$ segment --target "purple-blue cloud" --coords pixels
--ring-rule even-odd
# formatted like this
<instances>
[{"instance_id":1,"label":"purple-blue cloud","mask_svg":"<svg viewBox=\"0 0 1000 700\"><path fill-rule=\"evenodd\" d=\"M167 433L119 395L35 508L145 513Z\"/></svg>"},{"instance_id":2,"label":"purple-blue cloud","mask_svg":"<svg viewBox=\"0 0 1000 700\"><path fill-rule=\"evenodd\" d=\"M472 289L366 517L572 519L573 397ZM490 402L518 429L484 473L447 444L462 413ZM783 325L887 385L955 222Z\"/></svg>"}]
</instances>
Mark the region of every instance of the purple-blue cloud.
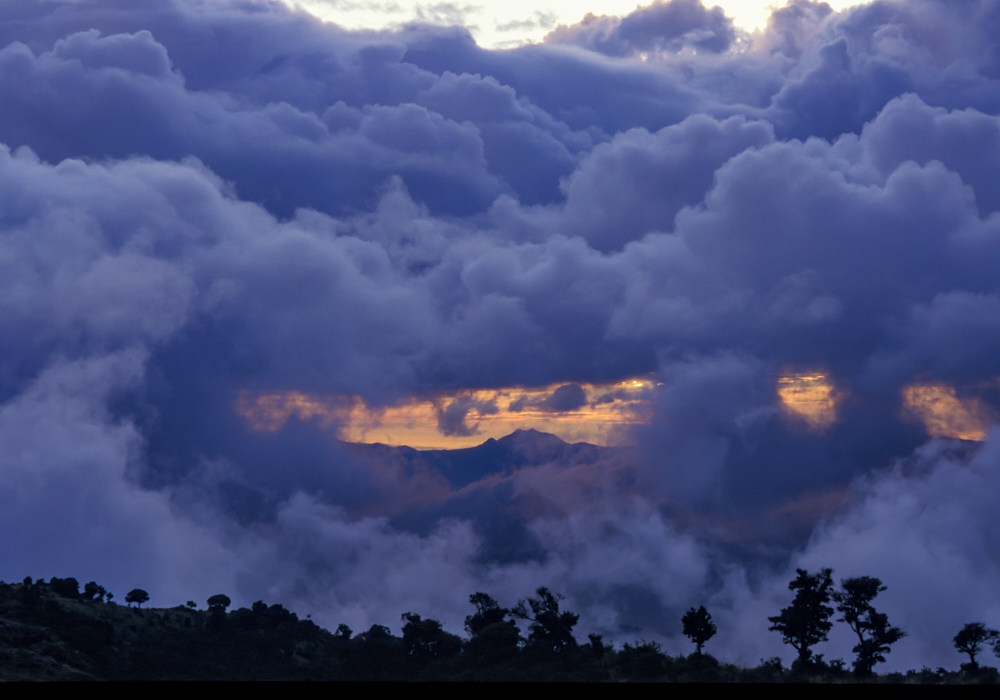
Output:
<instances>
[{"instance_id":1,"label":"purple-blue cloud","mask_svg":"<svg viewBox=\"0 0 1000 700\"><path fill-rule=\"evenodd\" d=\"M600 53L612 56L625 56L638 53L677 52L686 47L712 52L721 52L731 47L735 38L733 23L718 6L708 10L699 0L655 0L649 6L641 7L624 17L586 15L580 23L570 26L561 25L545 38L548 43L576 45Z\"/></svg>"},{"instance_id":2,"label":"purple-blue cloud","mask_svg":"<svg viewBox=\"0 0 1000 700\"><path fill-rule=\"evenodd\" d=\"M787 600L789 572L800 565L883 577L890 611L909 631L892 664L956 666L949 638L973 617L1000 626L990 502L996 437L975 448L937 439L903 410L900 389L916 381L943 382L999 411L1000 107L999 1L881 0L842 14L805 0L777 9L763 35L743 36L719 10L674 0L556 30L546 43L502 51L481 50L463 27L408 26L393 32L349 32L269 2L8 2L0 11L0 496L6 528L0 579L62 575L97 579L119 590L141 585L166 604L224 589L238 601L277 598L327 624L393 623L407 609L439 618L459 632L468 593L487 589L507 603L543 584L566 593L587 628L620 640L655 636L676 651L682 610L708 600L721 630L717 654L747 663L785 652L765 621ZM662 381L649 425L635 429L635 449L560 453L523 435L493 472L462 480L433 460L403 450L357 451L308 420L292 419L277 433L254 432L233 409L242 390L361 396L372 406L478 388L560 386L538 409L564 413L584 406L583 385L652 374ZM822 434L786 419L774 390L779 373L823 370L839 391L838 419ZM469 433L468 412L497 410L469 399L443 404L437 418L444 434Z\"/></svg>"}]
</instances>

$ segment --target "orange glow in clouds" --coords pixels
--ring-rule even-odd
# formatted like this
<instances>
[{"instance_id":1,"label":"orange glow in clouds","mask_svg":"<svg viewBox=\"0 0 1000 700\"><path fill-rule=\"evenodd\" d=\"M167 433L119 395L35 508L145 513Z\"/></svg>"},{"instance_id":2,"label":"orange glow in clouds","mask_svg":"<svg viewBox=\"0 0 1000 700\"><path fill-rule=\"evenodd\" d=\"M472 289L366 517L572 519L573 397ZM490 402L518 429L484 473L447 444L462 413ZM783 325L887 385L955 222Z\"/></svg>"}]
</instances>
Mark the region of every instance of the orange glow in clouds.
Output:
<instances>
[{"instance_id":1,"label":"orange glow in clouds","mask_svg":"<svg viewBox=\"0 0 1000 700\"><path fill-rule=\"evenodd\" d=\"M952 386L942 383L923 383L906 386L902 391L904 410L908 415L921 421L931 437L947 437L978 441L984 439L988 428L998 418L990 408L975 398L959 398ZM777 379L777 393L786 412L804 420L813 431L822 432L836 420L837 414L838 393L825 374L818 373L788 374Z\"/></svg>"},{"instance_id":2,"label":"orange glow in clouds","mask_svg":"<svg viewBox=\"0 0 1000 700\"><path fill-rule=\"evenodd\" d=\"M453 449L478 445L490 438L501 438L518 429L535 429L556 435L569 442L587 442L600 445L624 444L628 439L627 427L649 422L656 382L646 377L612 384L587 384L573 385L578 401L569 407L552 402L559 385L537 388L513 388L462 392L425 399L415 399L392 406L371 408L359 397L325 397L293 391L257 394L241 392L235 408L254 430L270 432L280 430L290 418L316 422L322 429L336 427L338 438L351 442L406 445L419 449ZM958 398L954 388L944 383L913 384L902 390L904 412L924 423L929 436L981 440L997 417L990 408L975 398ZM777 379L776 392L785 413L804 421L810 430L822 433L835 422L840 394L823 372L786 374Z\"/></svg>"},{"instance_id":3,"label":"orange glow in clouds","mask_svg":"<svg viewBox=\"0 0 1000 700\"><path fill-rule=\"evenodd\" d=\"M256 431L278 431L292 417L307 421L316 419L322 428L336 426L338 438L346 441L408 446L420 449L453 449L478 445L490 438L500 438L518 429L535 429L554 434L569 442L587 442L600 445L620 444L627 440L626 427L648 422L650 403L656 383L646 377L610 384L579 384L579 390L573 389L580 404L560 405L552 400L559 385L537 388L511 388L463 392L426 399L417 399L387 407L370 408L358 397L323 397L294 391L259 394L241 392L235 408Z\"/></svg>"},{"instance_id":4,"label":"orange glow in clouds","mask_svg":"<svg viewBox=\"0 0 1000 700\"><path fill-rule=\"evenodd\" d=\"M810 429L821 432L835 422L837 398L832 385L825 374L819 373L791 374L780 377L777 381L777 393L784 408L788 413L804 420Z\"/></svg>"},{"instance_id":5,"label":"orange glow in clouds","mask_svg":"<svg viewBox=\"0 0 1000 700\"><path fill-rule=\"evenodd\" d=\"M991 409L975 398L960 399L956 395L954 388L945 384L933 383L912 385L903 389L903 403L905 410L922 421L929 435L933 437L949 437L970 440L984 440L989 425L997 419Z\"/></svg>"}]
</instances>

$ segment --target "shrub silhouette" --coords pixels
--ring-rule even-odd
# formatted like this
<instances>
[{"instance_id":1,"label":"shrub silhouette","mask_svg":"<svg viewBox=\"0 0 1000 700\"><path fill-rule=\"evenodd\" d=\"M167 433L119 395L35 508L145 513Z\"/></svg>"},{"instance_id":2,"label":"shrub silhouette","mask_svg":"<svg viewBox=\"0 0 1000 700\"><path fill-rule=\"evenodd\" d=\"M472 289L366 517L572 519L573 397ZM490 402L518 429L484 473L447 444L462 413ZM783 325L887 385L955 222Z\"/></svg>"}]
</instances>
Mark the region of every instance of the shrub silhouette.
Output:
<instances>
[{"instance_id":1,"label":"shrub silhouette","mask_svg":"<svg viewBox=\"0 0 1000 700\"><path fill-rule=\"evenodd\" d=\"M636 681L650 681L659 679L667 673L668 659L666 655L662 653L660 645L656 642L650 642L640 641L633 645L625 643L622 649L618 652L616 662L616 670L624 679Z\"/></svg>"},{"instance_id":2,"label":"shrub silhouette","mask_svg":"<svg viewBox=\"0 0 1000 700\"><path fill-rule=\"evenodd\" d=\"M85 584L83 592L83 597L88 600L102 600L107 592L105 588L99 585L96 582L92 581Z\"/></svg>"},{"instance_id":3,"label":"shrub silhouette","mask_svg":"<svg viewBox=\"0 0 1000 700\"><path fill-rule=\"evenodd\" d=\"M51 577L49 587L58 595L65 598L80 598L79 584L76 578L71 577L63 579L55 577Z\"/></svg>"}]
</instances>

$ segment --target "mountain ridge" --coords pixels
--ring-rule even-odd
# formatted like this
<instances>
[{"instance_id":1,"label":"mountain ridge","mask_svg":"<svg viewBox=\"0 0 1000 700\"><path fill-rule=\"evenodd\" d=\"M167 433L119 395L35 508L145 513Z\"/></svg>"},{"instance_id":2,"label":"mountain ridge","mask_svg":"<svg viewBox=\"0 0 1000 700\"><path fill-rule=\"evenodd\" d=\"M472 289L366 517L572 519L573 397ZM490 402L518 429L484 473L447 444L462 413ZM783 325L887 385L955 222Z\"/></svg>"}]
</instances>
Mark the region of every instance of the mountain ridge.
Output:
<instances>
[{"instance_id":1,"label":"mountain ridge","mask_svg":"<svg viewBox=\"0 0 1000 700\"><path fill-rule=\"evenodd\" d=\"M623 447L606 447L584 442L568 443L555 435L534 429L519 429L499 439L491 438L474 447L450 449L420 450L407 446L393 446L382 443L343 443L345 450L357 456L373 458L394 458L403 460L408 468L424 468L443 475L453 488L460 489L492 475L508 475L520 469L554 463L563 466L595 461L628 449Z\"/></svg>"}]
</instances>

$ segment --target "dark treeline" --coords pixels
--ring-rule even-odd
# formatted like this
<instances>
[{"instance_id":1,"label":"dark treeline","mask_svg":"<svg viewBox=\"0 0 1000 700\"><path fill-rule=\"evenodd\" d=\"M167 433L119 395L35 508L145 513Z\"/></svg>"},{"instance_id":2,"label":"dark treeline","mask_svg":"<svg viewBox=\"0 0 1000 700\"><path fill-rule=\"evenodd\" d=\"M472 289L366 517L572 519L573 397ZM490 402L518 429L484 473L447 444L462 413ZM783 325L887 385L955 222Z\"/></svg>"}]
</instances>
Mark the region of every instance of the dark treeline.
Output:
<instances>
[{"instance_id":1,"label":"dark treeline","mask_svg":"<svg viewBox=\"0 0 1000 700\"><path fill-rule=\"evenodd\" d=\"M357 634L343 624L332 633L280 606L257 601L249 608L230 610L231 600L223 593L210 597L204 610L192 601L173 608L142 608L151 596L138 588L125 594L126 607L113 602L114 595L93 581L82 586L72 577L0 585L0 680L162 680L540 681L789 682L997 683L997 670L977 664L977 654L991 645L1000 654L999 633L980 623L968 623L954 639L956 649L970 658L957 672L940 669L878 675L873 668L905 632L889 625L885 615L876 611L871 602L884 587L878 579L863 577L846 580L835 590L829 568L813 574L800 570L789 587L797 593L792 603L771 620L773 630L798 651L790 669L775 657L749 669L722 662L703 650L718 630L704 606L690 609L680 621L695 650L689 656L667 656L656 642L625 643L619 647L592 633L583 644L573 634L579 615L561 608L562 596L540 587L534 596L507 609L486 593L471 594L464 638L446 631L438 621L412 613L403 614L401 636L379 624ZM835 611L859 638L851 669L841 660L827 662L811 648L826 639Z\"/></svg>"}]
</instances>

